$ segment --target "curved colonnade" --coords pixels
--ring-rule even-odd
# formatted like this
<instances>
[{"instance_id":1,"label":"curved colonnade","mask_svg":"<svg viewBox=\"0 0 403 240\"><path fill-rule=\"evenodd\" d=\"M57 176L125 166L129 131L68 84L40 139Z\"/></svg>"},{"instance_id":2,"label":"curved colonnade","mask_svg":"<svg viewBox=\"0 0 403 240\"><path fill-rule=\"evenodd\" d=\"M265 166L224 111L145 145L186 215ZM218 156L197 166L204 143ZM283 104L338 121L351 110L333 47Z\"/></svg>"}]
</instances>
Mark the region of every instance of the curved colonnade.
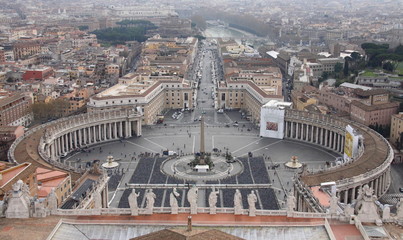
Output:
<instances>
[{"instance_id":1,"label":"curved colonnade","mask_svg":"<svg viewBox=\"0 0 403 240\"><path fill-rule=\"evenodd\" d=\"M386 193L390 185L391 180L390 175L390 164L393 159L393 151L389 143L381 135L369 128L363 125L343 119L315 113L292 110L286 110L285 119L284 138L291 139L311 143L332 151L343 154L344 148L346 126L350 125L363 136L364 151L360 151L357 158L342 165L333 167L317 172L304 175L295 183L295 192L297 200L297 208L302 211L307 210L315 211L313 207L315 203L310 206L303 202L313 196L306 190L306 186L320 186L321 183L334 181L336 184L339 201L346 204L350 203L357 198L360 190L363 186L367 184L374 189L374 194L379 197ZM308 201L316 201L312 199Z\"/></svg>"},{"instance_id":2,"label":"curved colonnade","mask_svg":"<svg viewBox=\"0 0 403 240\"><path fill-rule=\"evenodd\" d=\"M43 166L48 166L47 164L69 171L79 173L80 171L60 162L60 157L72 151L99 143L113 141L134 136L141 136L141 114L133 110L119 111L108 111L97 113L88 113L61 119L34 128L30 130L14 142L10 148L8 155L10 161L20 163L28 161L35 163L41 162ZM23 151L15 151L23 145L35 145L34 150L28 151L28 155Z\"/></svg>"}]
</instances>

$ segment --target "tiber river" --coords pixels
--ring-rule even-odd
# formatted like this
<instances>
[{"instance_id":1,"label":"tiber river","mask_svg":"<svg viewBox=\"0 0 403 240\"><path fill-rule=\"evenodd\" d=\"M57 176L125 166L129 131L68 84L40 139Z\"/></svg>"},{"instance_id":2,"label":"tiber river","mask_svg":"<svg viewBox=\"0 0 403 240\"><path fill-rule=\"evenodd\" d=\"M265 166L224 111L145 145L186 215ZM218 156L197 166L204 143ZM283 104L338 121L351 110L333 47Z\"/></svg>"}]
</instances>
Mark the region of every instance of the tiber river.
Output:
<instances>
[{"instance_id":1,"label":"tiber river","mask_svg":"<svg viewBox=\"0 0 403 240\"><path fill-rule=\"evenodd\" d=\"M247 42L254 42L252 39L256 40L256 36L250 33L244 32L244 31L233 28L227 27L220 25L220 26L208 24L207 28L204 32L204 36L208 38L230 38L235 40L236 42L241 43L241 40L247 40Z\"/></svg>"}]
</instances>

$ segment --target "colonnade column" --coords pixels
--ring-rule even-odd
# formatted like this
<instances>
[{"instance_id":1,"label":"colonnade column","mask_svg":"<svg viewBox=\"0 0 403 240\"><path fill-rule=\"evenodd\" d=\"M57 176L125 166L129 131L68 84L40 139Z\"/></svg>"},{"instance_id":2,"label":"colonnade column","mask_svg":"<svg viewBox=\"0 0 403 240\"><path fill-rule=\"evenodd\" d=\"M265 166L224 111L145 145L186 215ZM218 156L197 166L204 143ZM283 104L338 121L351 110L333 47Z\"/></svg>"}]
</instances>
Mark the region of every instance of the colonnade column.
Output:
<instances>
[{"instance_id":1,"label":"colonnade column","mask_svg":"<svg viewBox=\"0 0 403 240\"><path fill-rule=\"evenodd\" d=\"M122 138L123 138L123 130L122 127L123 129L123 125L122 121L119 121L119 137Z\"/></svg>"},{"instance_id":2,"label":"colonnade column","mask_svg":"<svg viewBox=\"0 0 403 240\"><path fill-rule=\"evenodd\" d=\"M58 156L61 154L61 150L60 143L61 139L60 141L60 137L56 139L56 149L57 151L56 152Z\"/></svg>"},{"instance_id":3,"label":"colonnade column","mask_svg":"<svg viewBox=\"0 0 403 240\"><path fill-rule=\"evenodd\" d=\"M74 145L73 140L73 133L71 132L69 133L70 141L70 150L74 149L73 143Z\"/></svg>"},{"instance_id":4,"label":"colonnade column","mask_svg":"<svg viewBox=\"0 0 403 240\"><path fill-rule=\"evenodd\" d=\"M118 133L117 126L117 122L114 122L114 139L117 139L118 138L117 133Z\"/></svg>"},{"instance_id":5,"label":"colonnade column","mask_svg":"<svg viewBox=\"0 0 403 240\"><path fill-rule=\"evenodd\" d=\"M62 138L62 153L66 152L66 149L65 151L66 147L66 143L65 138L66 135L62 135L61 140Z\"/></svg>"},{"instance_id":6,"label":"colonnade column","mask_svg":"<svg viewBox=\"0 0 403 240\"><path fill-rule=\"evenodd\" d=\"M83 144L86 145L87 145L87 139L88 141L87 132L87 128L83 128L83 138L84 136L83 140Z\"/></svg>"},{"instance_id":7,"label":"colonnade column","mask_svg":"<svg viewBox=\"0 0 403 240\"><path fill-rule=\"evenodd\" d=\"M74 141L75 148L78 148L77 131L76 129L73 133Z\"/></svg>"},{"instance_id":8,"label":"colonnade column","mask_svg":"<svg viewBox=\"0 0 403 240\"><path fill-rule=\"evenodd\" d=\"M142 135L141 120L137 120L137 136L141 136Z\"/></svg>"},{"instance_id":9,"label":"colonnade column","mask_svg":"<svg viewBox=\"0 0 403 240\"><path fill-rule=\"evenodd\" d=\"M291 120L290 125L291 123L290 129L291 127L290 136L292 139L294 135L294 124Z\"/></svg>"},{"instance_id":10,"label":"colonnade column","mask_svg":"<svg viewBox=\"0 0 403 240\"><path fill-rule=\"evenodd\" d=\"M99 124L98 127L98 141L100 141L101 143L102 139L102 135L101 130L102 124Z\"/></svg>"}]
</instances>

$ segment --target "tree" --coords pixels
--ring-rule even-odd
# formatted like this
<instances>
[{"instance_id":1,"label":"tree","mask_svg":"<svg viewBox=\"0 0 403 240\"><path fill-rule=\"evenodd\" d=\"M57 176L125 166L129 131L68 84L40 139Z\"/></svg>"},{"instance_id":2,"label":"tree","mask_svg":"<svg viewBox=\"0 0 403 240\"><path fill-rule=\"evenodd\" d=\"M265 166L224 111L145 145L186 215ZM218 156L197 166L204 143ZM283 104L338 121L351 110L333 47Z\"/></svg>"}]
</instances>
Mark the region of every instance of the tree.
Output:
<instances>
[{"instance_id":1,"label":"tree","mask_svg":"<svg viewBox=\"0 0 403 240\"><path fill-rule=\"evenodd\" d=\"M353 61L356 61L361 59L361 55L357 52L353 52L352 54L351 52L351 57Z\"/></svg>"},{"instance_id":2,"label":"tree","mask_svg":"<svg viewBox=\"0 0 403 240\"><path fill-rule=\"evenodd\" d=\"M328 79L329 75L329 73L325 71L323 71L321 77L317 80L320 82L322 82Z\"/></svg>"},{"instance_id":3,"label":"tree","mask_svg":"<svg viewBox=\"0 0 403 240\"><path fill-rule=\"evenodd\" d=\"M193 36L198 39L200 41L205 39L207 38L203 36L198 34L198 35Z\"/></svg>"},{"instance_id":4,"label":"tree","mask_svg":"<svg viewBox=\"0 0 403 240\"><path fill-rule=\"evenodd\" d=\"M346 59L344 66L343 72L344 76L348 76L349 72L349 61Z\"/></svg>"},{"instance_id":5,"label":"tree","mask_svg":"<svg viewBox=\"0 0 403 240\"><path fill-rule=\"evenodd\" d=\"M341 72L343 68L343 64L339 62L335 64L334 68L334 72L336 73L340 73Z\"/></svg>"},{"instance_id":6,"label":"tree","mask_svg":"<svg viewBox=\"0 0 403 240\"><path fill-rule=\"evenodd\" d=\"M89 26L87 25L82 25L78 26L78 28L80 31L84 31L89 29Z\"/></svg>"},{"instance_id":7,"label":"tree","mask_svg":"<svg viewBox=\"0 0 403 240\"><path fill-rule=\"evenodd\" d=\"M383 69L387 71L392 72L394 71L394 65L389 61L388 61L384 63L382 67L383 67Z\"/></svg>"}]
</instances>

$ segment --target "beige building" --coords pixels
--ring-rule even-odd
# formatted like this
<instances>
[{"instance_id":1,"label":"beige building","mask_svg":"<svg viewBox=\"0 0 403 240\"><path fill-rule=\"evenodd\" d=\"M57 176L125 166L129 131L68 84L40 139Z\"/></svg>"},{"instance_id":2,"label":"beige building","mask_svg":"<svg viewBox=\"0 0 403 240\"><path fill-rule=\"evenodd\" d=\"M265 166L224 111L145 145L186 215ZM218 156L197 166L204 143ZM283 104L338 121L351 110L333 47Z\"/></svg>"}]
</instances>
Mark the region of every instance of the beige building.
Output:
<instances>
[{"instance_id":1,"label":"beige building","mask_svg":"<svg viewBox=\"0 0 403 240\"><path fill-rule=\"evenodd\" d=\"M271 87L257 86L254 82L250 81L232 81L230 80L218 88L217 93L217 104L218 108L223 109L240 109L246 111L247 117L250 120L255 123L260 123L260 114L261 106L274 99L279 100L283 100L283 96L281 94L281 90L279 93L277 87Z\"/></svg>"},{"instance_id":2,"label":"beige building","mask_svg":"<svg viewBox=\"0 0 403 240\"><path fill-rule=\"evenodd\" d=\"M302 94L301 92L292 92L292 94L291 98L293 103L294 109L301 110L299 111L303 111L310 105L318 105L318 101L317 98L311 96L306 94Z\"/></svg>"},{"instance_id":3,"label":"beige building","mask_svg":"<svg viewBox=\"0 0 403 240\"><path fill-rule=\"evenodd\" d=\"M138 67L136 72L127 74L119 79L119 83L92 97L87 106L89 112L98 112L108 110L127 109L131 109L135 108L143 114L143 124L152 124L157 122L158 116L163 113L165 109L184 109L193 108L194 91L192 83L184 78L188 71L189 65L193 63L196 54L197 38L185 38L181 39L173 38L162 38L157 35L147 40L144 45Z\"/></svg>"},{"instance_id":4,"label":"beige building","mask_svg":"<svg viewBox=\"0 0 403 240\"><path fill-rule=\"evenodd\" d=\"M391 116L397 113L399 105L399 102L389 102L389 94L386 90L380 89L369 90L365 91L356 89L355 93L359 100L352 101L351 104L350 115L352 120L359 122L367 126L373 125L373 126L377 125L388 126L391 124Z\"/></svg>"},{"instance_id":5,"label":"beige building","mask_svg":"<svg viewBox=\"0 0 403 240\"><path fill-rule=\"evenodd\" d=\"M403 139L401 139L401 133L403 133L403 113L399 113L391 116L391 120L390 137L390 141L391 143L397 145L395 144L399 141L402 141Z\"/></svg>"},{"instance_id":6,"label":"beige building","mask_svg":"<svg viewBox=\"0 0 403 240\"><path fill-rule=\"evenodd\" d=\"M118 84L98 94L91 98L87 106L88 112L95 112L107 110L128 109L139 108L143 114L143 124L154 124L157 120L157 116L163 113L164 109L180 109L193 108L194 91L190 82L181 78L173 76L146 76L131 74L129 74L120 79Z\"/></svg>"}]
</instances>

